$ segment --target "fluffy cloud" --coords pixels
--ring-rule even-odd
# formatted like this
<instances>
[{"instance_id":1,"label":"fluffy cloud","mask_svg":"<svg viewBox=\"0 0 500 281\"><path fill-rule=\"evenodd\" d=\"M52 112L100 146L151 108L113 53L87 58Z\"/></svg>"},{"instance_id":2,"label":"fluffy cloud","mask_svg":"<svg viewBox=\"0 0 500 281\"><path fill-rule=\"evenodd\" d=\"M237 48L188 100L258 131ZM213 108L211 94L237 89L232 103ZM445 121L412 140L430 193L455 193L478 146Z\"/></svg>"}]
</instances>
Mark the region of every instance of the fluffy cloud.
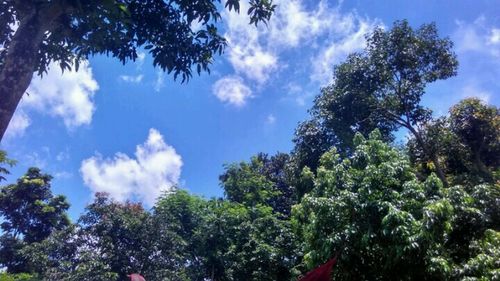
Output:
<instances>
[{"instance_id":1,"label":"fluffy cloud","mask_svg":"<svg viewBox=\"0 0 500 281\"><path fill-rule=\"evenodd\" d=\"M93 100L94 95L99 88L97 81L93 79L92 70L86 61L80 65L79 71L66 71L62 73L59 67L55 64L50 65L50 71L42 77L34 77L27 91L29 95L26 95L21 102L21 107L27 111L36 111L40 113L47 113L53 116L62 118L67 128L72 129L79 126L90 124L95 110L95 106Z\"/></svg>"},{"instance_id":2,"label":"fluffy cloud","mask_svg":"<svg viewBox=\"0 0 500 281\"><path fill-rule=\"evenodd\" d=\"M270 50L264 50L264 46L261 45L260 40L261 33L266 32L261 28L257 29L254 25L249 25L249 19L245 12L239 13L225 11L224 16L226 21L228 30L225 36L229 43L228 57L230 62L237 73L243 74L248 78L261 83L267 81L269 75L277 66L277 58ZM248 10L248 4L244 0L241 4L241 11Z\"/></svg>"},{"instance_id":3,"label":"fluffy cloud","mask_svg":"<svg viewBox=\"0 0 500 281\"><path fill-rule=\"evenodd\" d=\"M82 125L87 125L91 123L93 114L95 110L93 98L99 87L98 83L93 77L92 70L87 61L81 64L78 72L73 70L62 73L58 65L53 63L49 67L49 71L43 77L35 76L32 81L27 91L28 94L23 97L10 123L6 133L6 138L12 138L22 136L27 128L31 125L30 113L35 112L61 118L68 129L73 129Z\"/></svg>"},{"instance_id":4,"label":"fluffy cloud","mask_svg":"<svg viewBox=\"0 0 500 281\"><path fill-rule=\"evenodd\" d=\"M221 102L233 105L239 107L244 105L248 99L252 97L252 92L250 88L245 85L240 77L234 76L227 76L220 79L214 84L213 89L213 93Z\"/></svg>"},{"instance_id":5,"label":"fluffy cloud","mask_svg":"<svg viewBox=\"0 0 500 281\"><path fill-rule=\"evenodd\" d=\"M237 75L247 80L252 80L248 84L255 85L259 88L267 82L272 75L278 75L281 69L296 66L284 64L280 59L285 56L293 56L295 60L286 59L287 62L300 63L301 67L295 71L297 75L309 75L309 81L317 85L318 83L322 85L329 82L334 64L339 63L346 55L363 47L365 43L364 35L374 28L379 22L360 17L355 12L341 13L339 6L331 6L326 3L329 1L321 1L314 6L307 5L301 0L276 0L277 8L267 26L262 24L257 27L250 25L248 16L245 12L239 13L224 11L224 15L227 30L225 36L229 43L228 52L228 59ZM248 9L248 3L241 2L241 11Z\"/></svg>"},{"instance_id":6,"label":"fluffy cloud","mask_svg":"<svg viewBox=\"0 0 500 281\"><path fill-rule=\"evenodd\" d=\"M128 199L137 199L142 201L150 206L154 204L156 200L163 192L171 190L178 182L180 177L181 169L183 163L181 157L172 146L166 144L161 134L155 129L150 129L148 138L144 144L137 145L134 159L123 153L116 153L113 158L104 158L98 154L82 161L80 171L85 184L90 187L93 192L107 192L115 199L119 201L124 201Z\"/></svg>"},{"instance_id":7,"label":"fluffy cloud","mask_svg":"<svg viewBox=\"0 0 500 281\"><path fill-rule=\"evenodd\" d=\"M352 17L344 19L350 22L344 24L348 29L346 30L347 36L343 36L341 39L335 40L331 40L330 44L320 50L319 55L312 58L311 62L313 66L313 70L310 76L311 80L319 82L321 85L325 85L331 82L333 71L333 66L341 62L348 54L361 50L366 44L365 35L375 28L376 24L373 22L366 21Z\"/></svg>"}]
</instances>

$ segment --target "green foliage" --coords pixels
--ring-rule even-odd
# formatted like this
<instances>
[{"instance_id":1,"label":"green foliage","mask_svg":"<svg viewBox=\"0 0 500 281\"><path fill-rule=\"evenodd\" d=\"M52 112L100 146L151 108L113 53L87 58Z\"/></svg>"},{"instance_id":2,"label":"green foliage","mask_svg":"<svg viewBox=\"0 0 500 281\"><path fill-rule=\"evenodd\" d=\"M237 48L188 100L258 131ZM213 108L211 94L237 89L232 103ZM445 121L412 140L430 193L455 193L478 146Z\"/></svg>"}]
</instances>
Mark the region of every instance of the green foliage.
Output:
<instances>
[{"instance_id":1,"label":"green foliage","mask_svg":"<svg viewBox=\"0 0 500 281\"><path fill-rule=\"evenodd\" d=\"M297 240L290 228L290 222L278 216L271 207L260 204L253 206L217 199L207 200L191 195L184 191L178 190L162 197L156 205L152 213L145 211L138 204L113 202L105 194L97 194L95 201L89 205L76 226L52 233L50 237L40 242L32 244L23 250L23 255L43 278L49 280L125 280L127 274L134 272L140 273L150 280L290 280L291 276L290 270L297 261L295 250L297 246Z\"/></svg>"},{"instance_id":2,"label":"green foliage","mask_svg":"<svg viewBox=\"0 0 500 281\"><path fill-rule=\"evenodd\" d=\"M192 66L196 67L196 72L207 71L215 55L222 53L227 41L220 35L216 24L222 19L218 7L220 0L187 1L181 0L168 1L144 0L115 0L99 1L95 0L33 1L16 1L9 0L0 2L0 44L6 47L6 51L0 53L0 69L8 53L8 49L15 37L15 31L11 28L17 19L23 25L34 14L37 18L38 24L37 28L51 36L46 36L39 47L35 71L42 75L51 61L58 62L63 70L70 69L74 62L77 69L80 61L96 54L106 54L117 58L123 63L137 58L137 49L142 48L149 50L154 59L154 65L160 67L169 73L173 71L174 77L181 76L183 81L188 80L192 75ZM251 0L248 12L251 25L268 21L275 8L271 0ZM226 1L225 7L239 12L240 0ZM194 23L200 23L201 29L193 29Z\"/></svg>"},{"instance_id":3,"label":"green foliage","mask_svg":"<svg viewBox=\"0 0 500 281\"><path fill-rule=\"evenodd\" d=\"M497 251L475 246L480 241L491 240L491 233L500 228L500 222L495 214L498 210L498 186L486 185L477 187L475 193L469 193L464 187L458 186L447 189L436 176L431 175L423 182L419 181L406 156L380 140L380 133L375 130L367 141L359 134L354 142L358 144L351 157L343 160L334 149L323 155L314 180L314 189L295 207L293 219L295 230L305 242L303 267L312 268L340 252L339 262L334 272L334 280L452 280L457 278L494 276L498 270L498 264L494 262L487 263L484 270L468 270L468 264L480 259L493 260Z\"/></svg>"},{"instance_id":4,"label":"green foliage","mask_svg":"<svg viewBox=\"0 0 500 281\"><path fill-rule=\"evenodd\" d=\"M24 273L18 274L12 274L4 273L0 273L0 281L35 281L39 280L39 279L32 275Z\"/></svg>"},{"instance_id":5,"label":"green foliage","mask_svg":"<svg viewBox=\"0 0 500 281\"><path fill-rule=\"evenodd\" d=\"M225 166L225 171L220 177L221 184L229 201L240 203L249 206L255 206L258 204L264 204L272 207L274 211L285 217L289 216L291 210L291 206L296 202L294 188L290 185L288 171L286 166L289 160L288 154L280 153L270 157L266 154L261 153L251 158L250 162L233 163Z\"/></svg>"},{"instance_id":6,"label":"green foliage","mask_svg":"<svg viewBox=\"0 0 500 281\"><path fill-rule=\"evenodd\" d=\"M162 196L150 212L137 203L114 201L105 194L98 193L75 224L71 225L65 214L69 206L64 197L51 195L50 176L33 167L18 182L0 188L0 210L3 234L0 238L0 263L10 273L0 273L0 280L125 280L128 273L137 272L152 280L216 280L220 281L291 280L338 254L338 263L334 270L334 280L500 280L500 187L499 183L500 123L498 107L483 104L478 99L466 99L451 108L449 116L432 119L430 110L419 104L428 84L455 75L457 64L450 40L440 38L433 23L413 30L406 21L399 21L389 30L377 29L367 36L367 47L363 52L352 54L334 70L334 83L322 90L311 111L313 117L298 126L294 140L295 147L290 155L281 153L271 156L259 153L248 161L226 165L220 180L226 197L208 200L177 189ZM42 45L39 72L52 60L60 61L62 69L70 67L70 61L105 52L124 61L137 58L136 48L142 46L153 54L155 64L188 80L193 65L204 71L215 52L221 52L225 42L214 26L220 17L215 0L194 1L172 1L169 6L163 1L76 1L60 1L57 30ZM29 14L35 7L18 5L20 1L0 1L0 43L8 47L12 39L10 23ZM250 0L250 24L268 20L275 7L270 0ZM405 151L389 146L394 130L404 127L413 135ZM0 181L14 163L0 150ZM42 15L55 1L36 1ZM240 11L240 1L225 1L226 9ZM202 22L201 30L191 31L191 22Z\"/></svg>"},{"instance_id":7,"label":"green foliage","mask_svg":"<svg viewBox=\"0 0 500 281\"><path fill-rule=\"evenodd\" d=\"M242 162L238 164L232 164L225 167L226 171L220 178L223 187L227 197L231 201L247 205L252 206L266 202L271 198L275 196L277 191L274 190L273 185L260 171L263 170L264 163L257 156L251 159L250 163Z\"/></svg>"},{"instance_id":8,"label":"green foliage","mask_svg":"<svg viewBox=\"0 0 500 281\"><path fill-rule=\"evenodd\" d=\"M408 129L416 138L424 154L431 159L441 180L446 182L439 160L426 145L419 133L418 126L431 120L431 111L420 104L427 85L438 80L446 79L456 74L458 64L449 39L439 37L435 24L422 25L419 29L414 29L405 21L397 21L389 31L379 28L367 35L367 46L363 52L351 54L346 61L335 67L333 75L334 83L322 89L311 110L312 120L302 123L297 130L294 140L295 146L293 156L299 171L306 165L315 170L320 156L334 146L342 156L351 155L354 135L359 132L365 136L377 128L386 142L393 139L392 132L402 127Z\"/></svg>"},{"instance_id":9,"label":"green foliage","mask_svg":"<svg viewBox=\"0 0 500 281\"><path fill-rule=\"evenodd\" d=\"M44 240L54 231L63 229L70 224L69 220L65 212L70 207L64 196L53 196L50 189L51 176L42 173L38 168L30 168L24 176L17 180L17 183L4 186L0 189L0 214L3 219L1 226L3 234L0 238L1 242L0 255L0 264L7 267L8 272L31 272L31 270L27 265L27 261L21 256L21 250L27 245Z\"/></svg>"},{"instance_id":10,"label":"green foliage","mask_svg":"<svg viewBox=\"0 0 500 281\"><path fill-rule=\"evenodd\" d=\"M471 253L471 258L466 263L463 268L460 269L460 275L463 276L463 280L478 280L482 281L491 280L500 280L500 232L490 229L485 232L484 237L478 241L474 241L470 247Z\"/></svg>"},{"instance_id":11,"label":"green foliage","mask_svg":"<svg viewBox=\"0 0 500 281\"><path fill-rule=\"evenodd\" d=\"M146 277L154 276L158 279L177 279L171 276L174 261L169 260L170 247L165 248L165 244L169 245L173 242L167 234L160 239L157 235L156 227L149 212L145 211L140 204L127 202L122 204L109 199L106 194L96 194L95 202L87 206L86 211L80 218L78 222L79 228L78 236L82 239L80 247L91 250L87 253L93 257L83 262L83 266L91 259L99 262L97 266L105 268L103 279L108 275L114 275L119 280L125 280L127 274L136 272L142 274ZM153 254L157 251L164 252L166 256L160 256Z\"/></svg>"},{"instance_id":12,"label":"green foliage","mask_svg":"<svg viewBox=\"0 0 500 281\"><path fill-rule=\"evenodd\" d=\"M212 200L209 202L211 211L207 214L197 233L197 239L202 247L202 252L205 259L205 277L214 280L288 280L291 276L290 269L296 261L294 250L296 241L290 229L289 222L281 220L274 215L271 207L260 205L249 207L242 204Z\"/></svg>"},{"instance_id":13,"label":"green foliage","mask_svg":"<svg viewBox=\"0 0 500 281\"><path fill-rule=\"evenodd\" d=\"M171 260L175 260L174 270L178 272L178 280L201 280L205 275L203 267L203 253L199 252L203 247L195 236L199 228L204 222L204 218L210 211L205 200L201 198L191 195L185 191L178 190L173 193L164 195L155 206L153 218L157 233L156 239L165 240L165 237L169 237L169 241L162 242L165 251L168 252Z\"/></svg>"},{"instance_id":14,"label":"green foliage","mask_svg":"<svg viewBox=\"0 0 500 281\"><path fill-rule=\"evenodd\" d=\"M3 176L6 175L8 175L10 173L8 169L8 168L13 166L14 164L15 166L16 161L8 158L6 152L2 150L0 150L0 183L2 180L6 180L7 179Z\"/></svg>"},{"instance_id":15,"label":"green foliage","mask_svg":"<svg viewBox=\"0 0 500 281\"><path fill-rule=\"evenodd\" d=\"M451 182L471 186L485 182L492 183L499 179L496 173L500 167L500 163L497 156L500 152L500 111L495 105L487 105L475 98L469 98L461 101L450 109L449 115L429 122L422 128L421 133L422 138L428 150L443 160L445 170ZM414 137L408 142L409 153L412 161L424 175L428 175L431 170L430 166L431 160L418 144Z\"/></svg>"},{"instance_id":16,"label":"green foliage","mask_svg":"<svg viewBox=\"0 0 500 281\"><path fill-rule=\"evenodd\" d=\"M495 106L486 105L478 99L472 98L461 101L450 109L450 129L465 146L469 157L469 161L473 164L472 171L479 175L489 182L493 181L493 176L489 168L496 170L500 167L500 161L498 155L500 155L500 109Z\"/></svg>"},{"instance_id":17,"label":"green foliage","mask_svg":"<svg viewBox=\"0 0 500 281\"><path fill-rule=\"evenodd\" d=\"M206 200L190 195L183 191L178 191L173 194L166 196L158 202L155 212L155 217L165 229L161 232L171 231L176 234L179 251L185 260L178 268L186 273L190 280L204 280L208 278L212 280L287 280L290 276L289 270L295 261L294 255L295 241L288 222L281 220L271 207L258 204L252 206L234 202L224 201L218 199Z\"/></svg>"}]
</instances>

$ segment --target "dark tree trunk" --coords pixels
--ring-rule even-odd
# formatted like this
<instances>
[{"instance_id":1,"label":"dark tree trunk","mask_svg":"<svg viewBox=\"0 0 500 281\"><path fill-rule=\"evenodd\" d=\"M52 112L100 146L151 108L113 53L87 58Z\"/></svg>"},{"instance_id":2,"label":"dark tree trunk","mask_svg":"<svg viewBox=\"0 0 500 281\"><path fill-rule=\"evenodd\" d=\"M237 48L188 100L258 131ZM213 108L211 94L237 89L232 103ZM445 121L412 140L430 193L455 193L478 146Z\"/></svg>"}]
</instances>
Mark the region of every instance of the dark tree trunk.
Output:
<instances>
[{"instance_id":1,"label":"dark tree trunk","mask_svg":"<svg viewBox=\"0 0 500 281\"><path fill-rule=\"evenodd\" d=\"M410 125L406 126L415 137L417 141L417 142L422 149L425 155L430 158L434 165L437 175L442 182L445 187L448 187L448 183L440 162L437 155L435 153L431 153L428 148L419 132L414 128Z\"/></svg>"},{"instance_id":2,"label":"dark tree trunk","mask_svg":"<svg viewBox=\"0 0 500 281\"><path fill-rule=\"evenodd\" d=\"M10 121L22 97L30 83L34 73L39 46L43 37L43 31L40 30L42 26L39 21L36 13L34 12L22 19L18 28L9 45L5 61L0 73L0 140L2 139Z\"/></svg>"},{"instance_id":3,"label":"dark tree trunk","mask_svg":"<svg viewBox=\"0 0 500 281\"><path fill-rule=\"evenodd\" d=\"M0 141L2 140L9 124L21 99L26 91L31 81L36 68L40 45L55 19L61 15L64 9L64 5L55 2L45 8L40 10L26 2L23 7L23 14L18 27L8 47L6 57L0 72Z\"/></svg>"}]
</instances>

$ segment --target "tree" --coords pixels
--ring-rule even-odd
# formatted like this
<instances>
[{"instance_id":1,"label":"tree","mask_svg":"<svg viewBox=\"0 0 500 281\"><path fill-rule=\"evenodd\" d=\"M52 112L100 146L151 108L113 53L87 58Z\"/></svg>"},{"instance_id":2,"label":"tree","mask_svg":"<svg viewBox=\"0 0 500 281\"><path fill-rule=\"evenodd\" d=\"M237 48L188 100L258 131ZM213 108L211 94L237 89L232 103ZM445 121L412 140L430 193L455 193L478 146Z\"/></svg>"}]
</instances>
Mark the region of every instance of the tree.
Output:
<instances>
[{"instance_id":1,"label":"tree","mask_svg":"<svg viewBox=\"0 0 500 281\"><path fill-rule=\"evenodd\" d=\"M51 62L57 62L63 71L74 65L77 70L80 62L95 54L106 54L119 59L122 63L136 59L138 48L148 49L154 60L154 65L158 66L169 73L173 72L175 78L180 75L185 82L192 76L192 67L195 66L197 72L208 71L215 54L221 54L226 44L225 40L219 33L215 24L222 18L217 8L220 0L187 1L183 0L55 0L1 0L0 5L0 90L0 139L1 140L20 100L28 87L34 73L43 74ZM248 12L250 16L250 25L268 21L276 6L270 0L251 0ZM224 5L230 10L240 11L240 0L230 0ZM202 23L199 30L193 28L193 23Z\"/></svg>"},{"instance_id":2,"label":"tree","mask_svg":"<svg viewBox=\"0 0 500 281\"><path fill-rule=\"evenodd\" d=\"M61 231L56 232L43 241L33 244L24 251L33 266L45 280L91 280L95 281L114 280L126 280L128 274L139 273L149 280L187 280L183 271L185 259L180 250L184 249L183 244L174 230L175 226L154 219L152 214L144 209L140 204L128 202L122 203L111 200L106 193L97 193L94 201L88 205L75 226Z\"/></svg>"},{"instance_id":3,"label":"tree","mask_svg":"<svg viewBox=\"0 0 500 281\"><path fill-rule=\"evenodd\" d=\"M155 228L158 233L156 236L160 241L162 252L168 253L169 259L176 261L174 271L177 272L178 280L182 278L186 280L203 280L204 276L209 276L205 267L206 261L204 241L200 241L196 236L200 228L205 222L205 218L210 215L211 211L206 200L202 198L192 195L185 191L181 190L177 190L160 198L154 208L153 217ZM165 241L167 236L169 241Z\"/></svg>"},{"instance_id":4,"label":"tree","mask_svg":"<svg viewBox=\"0 0 500 281\"><path fill-rule=\"evenodd\" d=\"M500 110L495 106L486 105L477 98L470 98L461 101L450 109L450 130L455 133L459 140L468 148L471 162L473 163L475 172L488 181L493 181L493 176L488 167L493 167L493 169L498 169L500 162L498 155L500 155Z\"/></svg>"},{"instance_id":5,"label":"tree","mask_svg":"<svg viewBox=\"0 0 500 281\"><path fill-rule=\"evenodd\" d=\"M433 173L423 181L418 180L408 158L400 151L384 143L379 132L374 131L367 140L358 133L353 142L355 146L352 157L344 159L333 149L322 156L319 167L313 176L314 188L294 209L293 222L296 232L304 240L304 268L309 269L330 259L335 253L340 252L338 262L334 271L334 280L493 280L488 276L498 276L498 265L493 262L498 256L497 245L500 222L498 214L499 185L481 185L470 189L462 186L444 188L442 183Z\"/></svg>"},{"instance_id":6,"label":"tree","mask_svg":"<svg viewBox=\"0 0 500 281\"><path fill-rule=\"evenodd\" d=\"M3 219L1 226L3 233L1 237L0 260L1 265L7 267L8 272L18 273L23 272L31 272L26 260L21 253L22 249L27 245L41 241L45 239L54 231L66 228L70 223L66 213L69 206L64 196L53 196L50 187L51 176L44 174L37 168L30 168L24 176L18 179L17 183L5 186L0 189L0 214Z\"/></svg>"},{"instance_id":7,"label":"tree","mask_svg":"<svg viewBox=\"0 0 500 281\"><path fill-rule=\"evenodd\" d=\"M493 183L496 179L496 172L499 168L500 162L497 157L500 153L500 118L499 109L492 105L487 105L475 98L469 98L461 101L451 108L448 116L441 117L430 121L421 127L420 134L428 152L442 159L443 169L452 182L469 186L485 182ZM428 168L431 160L428 154L423 151L414 137L408 142L409 154L412 161L427 175L432 169Z\"/></svg>"},{"instance_id":8,"label":"tree","mask_svg":"<svg viewBox=\"0 0 500 281\"><path fill-rule=\"evenodd\" d=\"M36 281L38 280L36 277L29 274L24 273L20 274L16 274L0 273L0 281Z\"/></svg>"},{"instance_id":9,"label":"tree","mask_svg":"<svg viewBox=\"0 0 500 281\"><path fill-rule=\"evenodd\" d=\"M420 174L420 178L425 178L435 171L434 163L431 156L434 155L441 160L443 172L447 175L447 178L449 178L451 171L463 170L461 166L464 164L463 157L463 148L456 136L449 128L449 120L445 117L440 117L428 121L424 124L420 126L419 132L420 136L420 144L414 136L410 136L406 145L411 162ZM421 143L425 143L426 151L423 150Z\"/></svg>"},{"instance_id":10,"label":"tree","mask_svg":"<svg viewBox=\"0 0 500 281\"><path fill-rule=\"evenodd\" d=\"M0 181L5 180L7 179L3 176L10 174L8 168L13 166L14 164L15 166L16 161L8 158L6 152L2 150L0 150Z\"/></svg>"},{"instance_id":11,"label":"tree","mask_svg":"<svg viewBox=\"0 0 500 281\"><path fill-rule=\"evenodd\" d=\"M286 165L288 164L289 158L288 154L281 153L271 156L264 153L259 153L248 162L233 163L225 166L225 171L220 177L221 184L224 189L226 197L230 201L244 204L248 206L254 206L258 204L262 204L271 206L275 212L286 218L290 215L291 207L296 201L296 196L294 188L288 181L289 176Z\"/></svg>"},{"instance_id":12,"label":"tree","mask_svg":"<svg viewBox=\"0 0 500 281\"><path fill-rule=\"evenodd\" d=\"M163 234L159 235L161 240L172 239L171 243L175 245L168 253L171 260L175 257L179 257L177 272L186 280L212 280L216 281L245 280L289 280L291 276L290 270L296 261L295 256L296 240L291 231L289 221L285 220L273 211L272 207L261 204L250 205L219 199L205 200L196 196L191 195L184 191L178 190L161 198L155 208L154 217L158 222L156 229ZM185 280L178 277L176 280Z\"/></svg>"},{"instance_id":13,"label":"tree","mask_svg":"<svg viewBox=\"0 0 500 281\"><path fill-rule=\"evenodd\" d=\"M200 249L198 250L203 260L203 271L207 275L198 280L230 281L271 280L285 281L291 279L291 269L296 262L297 241L291 231L289 221L280 219L273 211L271 207L262 205L246 206L242 204L220 200L209 200L210 211L206 213L202 224L200 224L195 236Z\"/></svg>"},{"instance_id":14,"label":"tree","mask_svg":"<svg viewBox=\"0 0 500 281\"><path fill-rule=\"evenodd\" d=\"M83 243L80 247L86 249L91 249L90 254L101 264L110 267L104 271L105 275L100 277L105 281L107 275L116 276L117 280L126 280L128 274L139 273L149 279L156 280L170 279L175 280L183 280L175 277L176 262L175 255L172 251L173 247L165 248L165 244L171 246L176 242L169 233L159 232L158 226L154 224L151 213L143 209L142 204L127 202L123 203L115 202L103 193L97 193L94 202L86 206L86 211L80 218L78 222L80 228L78 235ZM86 259L81 262L81 266L94 262L90 259ZM88 268L85 274L90 274L93 268Z\"/></svg>"},{"instance_id":15,"label":"tree","mask_svg":"<svg viewBox=\"0 0 500 281\"><path fill-rule=\"evenodd\" d=\"M456 74L458 64L455 55L452 51L452 42L446 38L439 38L435 24L424 25L414 31L406 21L397 21L390 30L376 29L367 36L367 45L364 51L350 55L345 62L335 67L333 84L322 89L321 95L316 98L311 112L314 121L319 127L321 132L330 139L323 142L336 146L339 153L349 155L352 148L352 140L356 132L367 134L375 128L379 129L384 140L391 140L393 131L399 128L405 128L415 137L418 144L426 154L431 158L438 176L446 185L447 181L438 158L427 147L420 132L420 127L431 119L431 111L419 104L428 84L441 79L446 79ZM299 134L294 143L299 144L309 137Z\"/></svg>"},{"instance_id":16,"label":"tree","mask_svg":"<svg viewBox=\"0 0 500 281\"><path fill-rule=\"evenodd\" d=\"M63 230L54 232L46 239L40 242L34 243L26 247L23 251L24 256L29 260L30 266L34 268L41 280L60 280L71 281L84 280L95 281L118 280L118 273L112 272L110 266L102 256L108 254L93 246L98 242L94 237L85 235L77 226L73 225Z\"/></svg>"}]
</instances>

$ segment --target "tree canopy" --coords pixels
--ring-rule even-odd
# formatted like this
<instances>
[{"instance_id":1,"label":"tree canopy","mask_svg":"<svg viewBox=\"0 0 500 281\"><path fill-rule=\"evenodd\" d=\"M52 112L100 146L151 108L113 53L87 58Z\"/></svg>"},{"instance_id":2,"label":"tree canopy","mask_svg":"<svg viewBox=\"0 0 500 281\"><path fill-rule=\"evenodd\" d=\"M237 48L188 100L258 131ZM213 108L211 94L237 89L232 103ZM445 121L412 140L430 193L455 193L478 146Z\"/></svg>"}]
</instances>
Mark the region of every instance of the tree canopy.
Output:
<instances>
[{"instance_id":1,"label":"tree canopy","mask_svg":"<svg viewBox=\"0 0 500 281\"><path fill-rule=\"evenodd\" d=\"M0 214L2 218L0 245L0 265L8 271L0 274L0 280L124 280L129 273L139 273L149 280L192 280L231 281L270 280L295 281L310 270L336 256L337 260L332 280L480 280L500 280L500 163L498 157L500 146L500 110L475 98L467 98L452 106L446 115L435 117L420 102L428 83L454 75L457 65L449 40L438 38L435 25L425 25L415 31L405 21L397 22L391 30L376 30L368 36L368 46L364 52L352 55L334 70L335 83L321 90L311 111L312 118L299 124L294 140L295 148L289 153L257 154L248 160L225 165L219 178L224 196L208 199L177 188L162 195L150 211L137 202L117 202L106 193L97 193L76 221L70 222L65 214L69 206L64 197L51 195L51 177L34 167L14 183L0 187ZM405 145L393 145L394 132L400 128L409 129L411 136ZM13 161L0 151L0 176L6 175Z\"/></svg>"},{"instance_id":2,"label":"tree canopy","mask_svg":"<svg viewBox=\"0 0 500 281\"><path fill-rule=\"evenodd\" d=\"M417 177L407 157L382 141L380 132L375 131L365 140L359 133L354 140L355 149L352 158L342 159L334 148L322 156L317 173L313 175L314 187L294 209L295 224L305 243L304 263L311 267L327 260L336 253L340 252L338 264L334 272L334 280L470 280L466 278L498 278L496 271L498 267L493 260L498 259L499 220L492 212L498 212L499 185L481 185L473 187L456 186L446 189L433 173L422 182ZM480 246L492 242L493 251L486 250ZM483 267L477 266L484 261Z\"/></svg>"},{"instance_id":3,"label":"tree canopy","mask_svg":"<svg viewBox=\"0 0 500 281\"><path fill-rule=\"evenodd\" d=\"M313 119L301 124L297 130L295 140L295 152L299 163L318 162L319 156L335 145L343 155L349 155L353 147L352 139L357 131L366 135L376 128L380 131L384 140L390 141L393 137L392 133L399 128L405 128L412 134L423 151L432 159L437 173L441 180L447 183L439 160L427 147L420 133L420 127L431 120L431 110L421 105L421 99L429 83L448 78L456 74L458 63L452 49L453 43L447 38L440 38L435 24L426 24L414 30L407 21L396 21L390 30L378 28L368 35L366 48L362 52L351 54L345 61L334 68L333 83L321 90L321 94L316 97L311 113Z\"/></svg>"},{"instance_id":4,"label":"tree canopy","mask_svg":"<svg viewBox=\"0 0 500 281\"><path fill-rule=\"evenodd\" d=\"M18 180L17 183L5 186L0 189L0 215L2 219L1 227L2 231L0 251L0 263L7 267L7 271L16 273L25 272L31 272L27 261L23 258L19 256L19 251L28 245L33 243L40 242L50 236L52 232L63 229L69 225L70 221L66 214L69 204L64 196L53 196L50 187L51 176L44 174L37 168L30 168L25 175Z\"/></svg>"},{"instance_id":5,"label":"tree canopy","mask_svg":"<svg viewBox=\"0 0 500 281\"><path fill-rule=\"evenodd\" d=\"M63 71L74 66L77 70L80 63L91 56L101 54L115 57L123 63L137 58L138 51L142 48L149 51L153 58L153 64L185 81L192 77L193 67L198 74L208 70L216 54L221 54L227 43L218 31L217 24L221 19L220 0L187 1L183 0L83 0L29 0L25 1L9 0L1 0L0 5L0 80L0 139L1 140L19 102L28 87L34 72L42 76L51 62L57 63ZM250 20L249 25L268 21L276 6L270 0L251 0L248 12ZM225 1L225 8L240 12L240 0ZM195 23L201 27L195 28Z\"/></svg>"}]
</instances>

